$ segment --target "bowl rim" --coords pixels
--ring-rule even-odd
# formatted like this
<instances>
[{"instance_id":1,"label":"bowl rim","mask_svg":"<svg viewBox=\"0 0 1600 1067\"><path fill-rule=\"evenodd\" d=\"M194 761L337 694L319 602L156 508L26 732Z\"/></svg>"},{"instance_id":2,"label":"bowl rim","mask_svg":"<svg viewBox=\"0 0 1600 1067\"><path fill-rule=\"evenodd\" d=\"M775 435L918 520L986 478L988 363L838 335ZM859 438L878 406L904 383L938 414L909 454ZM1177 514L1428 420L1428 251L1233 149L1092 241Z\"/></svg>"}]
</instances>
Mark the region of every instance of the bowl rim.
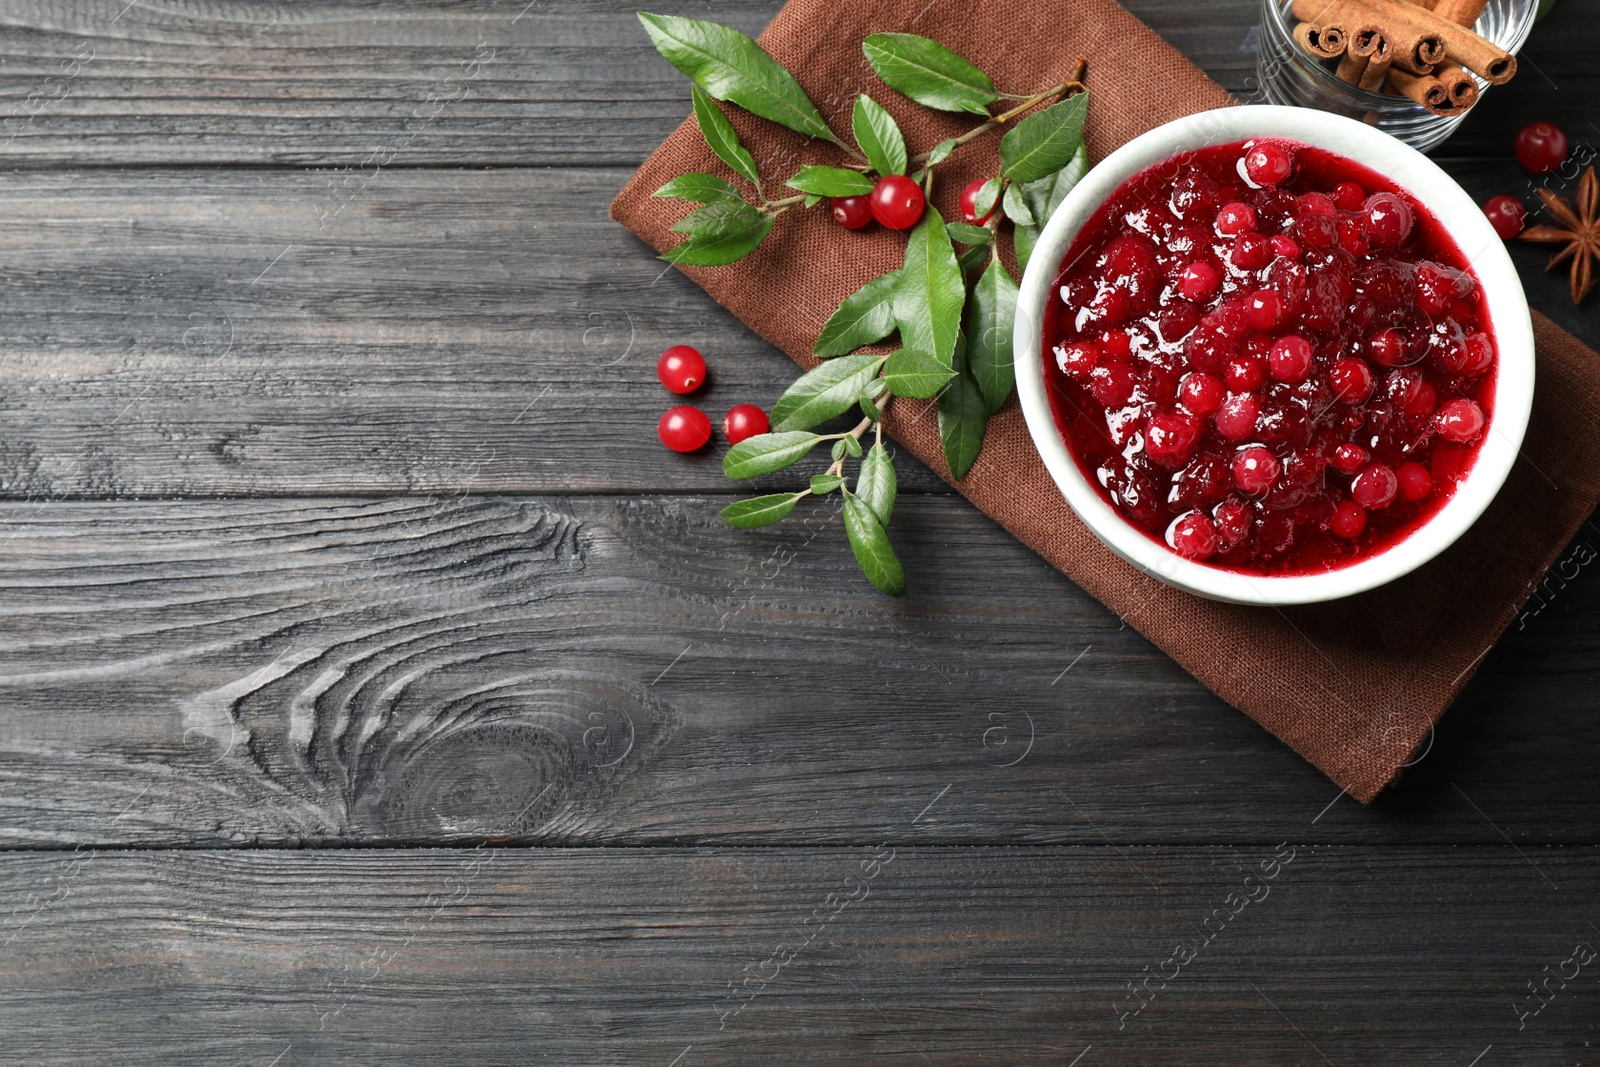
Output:
<instances>
[{"instance_id":1,"label":"bowl rim","mask_svg":"<svg viewBox=\"0 0 1600 1067\"><path fill-rule=\"evenodd\" d=\"M1498 494L1520 453L1532 405L1535 361L1531 318L1521 283L1503 242L1473 199L1433 161L1391 136L1354 120L1313 110L1276 105L1241 105L1196 113L1159 126L1127 142L1100 162L1069 192L1044 226L1021 282L1012 342L1019 399L1035 448L1069 505L1107 547L1146 574L1201 597L1240 604L1283 605L1321 602L1351 596L1395 580L1439 555L1472 526ZM1050 409L1043 369L1042 316L1066 252L1084 223L1126 179L1183 151L1256 137L1287 138L1341 154L1382 174L1431 211L1465 255L1484 290L1498 357L1490 427L1472 469L1451 498L1424 526L1382 552L1336 570L1309 575L1269 576L1229 571L1184 558L1133 526L1099 495L1068 450Z\"/></svg>"}]
</instances>

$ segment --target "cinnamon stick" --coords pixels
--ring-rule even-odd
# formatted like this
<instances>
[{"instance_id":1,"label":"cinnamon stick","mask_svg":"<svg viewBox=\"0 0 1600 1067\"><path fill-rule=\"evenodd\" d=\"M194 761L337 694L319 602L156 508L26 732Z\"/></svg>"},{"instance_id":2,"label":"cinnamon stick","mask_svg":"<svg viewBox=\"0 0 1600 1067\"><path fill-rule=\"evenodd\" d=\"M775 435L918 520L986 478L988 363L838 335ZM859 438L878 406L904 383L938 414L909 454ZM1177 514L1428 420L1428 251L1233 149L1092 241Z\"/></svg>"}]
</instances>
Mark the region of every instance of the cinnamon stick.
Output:
<instances>
[{"instance_id":1,"label":"cinnamon stick","mask_svg":"<svg viewBox=\"0 0 1600 1067\"><path fill-rule=\"evenodd\" d=\"M1478 83L1474 76L1459 65L1449 64L1439 68L1434 74L1445 87L1448 94L1455 107L1464 111L1475 104L1480 94Z\"/></svg>"},{"instance_id":2,"label":"cinnamon stick","mask_svg":"<svg viewBox=\"0 0 1600 1067\"><path fill-rule=\"evenodd\" d=\"M1372 91L1379 91L1385 82L1391 67L1393 53L1387 38L1380 33L1376 39L1373 52L1358 83L1359 88Z\"/></svg>"},{"instance_id":3,"label":"cinnamon stick","mask_svg":"<svg viewBox=\"0 0 1600 1067\"><path fill-rule=\"evenodd\" d=\"M1432 66L1425 72L1414 68L1406 49L1410 35L1417 34L1419 41L1430 38L1441 41L1450 59L1479 75L1491 84L1504 84L1514 76L1517 68L1516 57L1469 29L1434 11L1405 0L1348 0L1368 10L1372 20L1397 37L1394 65L1414 73L1432 73ZM1442 55L1432 61L1434 65L1444 60ZM1438 0L1439 7L1443 8L1448 0Z\"/></svg>"},{"instance_id":4,"label":"cinnamon stick","mask_svg":"<svg viewBox=\"0 0 1600 1067\"><path fill-rule=\"evenodd\" d=\"M1475 26L1486 7L1488 0L1436 0L1436 3L1426 4L1439 16L1469 29Z\"/></svg>"},{"instance_id":5,"label":"cinnamon stick","mask_svg":"<svg viewBox=\"0 0 1600 1067\"><path fill-rule=\"evenodd\" d=\"M1345 49L1345 38L1342 30L1301 21L1295 28L1292 35L1302 48L1314 57L1327 59L1336 58L1342 55Z\"/></svg>"},{"instance_id":6,"label":"cinnamon stick","mask_svg":"<svg viewBox=\"0 0 1600 1067\"><path fill-rule=\"evenodd\" d=\"M1458 115L1461 110L1450 97L1449 90L1438 77L1431 75L1417 75L1398 67L1391 67L1388 77L1390 86L1435 115Z\"/></svg>"},{"instance_id":7,"label":"cinnamon stick","mask_svg":"<svg viewBox=\"0 0 1600 1067\"><path fill-rule=\"evenodd\" d=\"M1378 44L1385 39L1375 26L1362 26L1347 32L1345 53L1336 71L1337 76L1342 80L1353 85L1358 84L1364 76Z\"/></svg>"},{"instance_id":8,"label":"cinnamon stick","mask_svg":"<svg viewBox=\"0 0 1600 1067\"><path fill-rule=\"evenodd\" d=\"M1352 24L1379 26L1391 43L1393 66L1418 74L1429 74L1445 59L1446 48L1443 36L1431 28L1428 21L1419 21L1411 12L1418 12L1431 22L1450 26L1427 10L1400 0L1300 0L1294 0L1293 7L1295 17L1330 27L1348 28Z\"/></svg>"}]
</instances>

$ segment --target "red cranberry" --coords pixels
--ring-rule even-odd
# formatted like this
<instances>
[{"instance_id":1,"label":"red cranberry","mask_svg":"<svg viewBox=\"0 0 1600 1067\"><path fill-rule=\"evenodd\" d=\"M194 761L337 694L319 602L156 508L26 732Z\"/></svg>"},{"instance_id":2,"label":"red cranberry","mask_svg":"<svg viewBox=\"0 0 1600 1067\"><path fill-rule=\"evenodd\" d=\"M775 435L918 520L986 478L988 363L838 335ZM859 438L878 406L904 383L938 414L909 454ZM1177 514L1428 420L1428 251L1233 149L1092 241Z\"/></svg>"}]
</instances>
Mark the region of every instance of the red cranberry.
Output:
<instances>
[{"instance_id":1,"label":"red cranberry","mask_svg":"<svg viewBox=\"0 0 1600 1067\"><path fill-rule=\"evenodd\" d=\"M1131 345L1132 339L1126 330L1117 329L1108 331L1102 334L1099 340L1102 359L1108 362L1127 363L1131 359L1132 351Z\"/></svg>"},{"instance_id":2,"label":"red cranberry","mask_svg":"<svg viewBox=\"0 0 1600 1067\"><path fill-rule=\"evenodd\" d=\"M1297 385L1309 376L1313 359L1313 350L1309 342L1297 335L1290 335L1281 338L1274 343L1269 354L1270 373L1275 380Z\"/></svg>"},{"instance_id":3,"label":"red cranberry","mask_svg":"<svg viewBox=\"0 0 1600 1067\"><path fill-rule=\"evenodd\" d=\"M1355 405L1364 403L1371 395L1375 386L1374 376L1365 362L1354 358L1344 358L1335 363L1328 373L1328 382L1338 399L1346 404Z\"/></svg>"},{"instance_id":4,"label":"red cranberry","mask_svg":"<svg viewBox=\"0 0 1600 1067\"><path fill-rule=\"evenodd\" d=\"M1199 313L1193 304L1183 301L1174 301L1159 314L1158 325L1160 334L1165 343L1175 343L1184 339L1194 330L1200 319Z\"/></svg>"},{"instance_id":5,"label":"red cranberry","mask_svg":"<svg viewBox=\"0 0 1600 1067\"><path fill-rule=\"evenodd\" d=\"M1113 409L1125 406L1131 398L1135 387L1134 376L1127 366L1118 364L1096 366L1090 373L1089 389L1097 403L1106 408Z\"/></svg>"},{"instance_id":6,"label":"red cranberry","mask_svg":"<svg viewBox=\"0 0 1600 1067\"><path fill-rule=\"evenodd\" d=\"M1463 443L1470 441L1482 431L1486 420L1481 409L1474 401L1467 399L1456 399L1445 404L1437 412L1438 435L1449 441Z\"/></svg>"},{"instance_id":7,"label":"red cranberry","mask_svg":"<svg viewBox=\"0 0 1600 1067\"><path fill-rule=\"evenodd\" d=\"M1343 217L1337 221L1338 242L1341 249L1353 257L1359 259L1367 255L1370 251L1370 247L1361 224L1353 218Z\"/></svg>"},{"instance_id":8,"label":"red cranberry","mask_svg":"<svg viewBox=\"0 0 1600 1067\"><path fill-rule=\"evenodd\" d=\"M1366 527L1367 513L1361 506L1349 500L1342 500L1336 507L1330 522L1330 528L1337 536L1352 540L1360 536Z\"/></svg>"},{"instance_id":9,"label":"red cranberry","mask_svg":"<svg viewBox=\"0 0 1600 1067\"><path fill-rule=\"evenodd\" d=\"M1473 333L1465 339L1463 363L1460 371L1469 376L1479 376L1488 370L1493 363L1494 357L1494 345L1492 340L1486 333Z\"/></svg>"},{"instance_id":10,"label":"red cranberry","mask_svg":"<svg viewBox=\"0 0 1600 1067\"><path fill-rule=\"evenodd\" d=\"M1186 266L1178 283L1179 294L1187 300L1197 302L1205 302L1215 295L1220 283L1220 273L1206 261L1195 261Z\"/></svg>"},{"instance_id":11,"label":"red cranberry","mask_svg":"<svg viewBox=\"0 0 1600 1067\"><path fill-rule=\"evenodd\" d=\"M1270 247L1276 256L1291 260L1297 259L1300 253L1300 247L1290 236L1279 234L1269 238Z\"/></svg>"},{"instance_id":12,"label":"red cranberry","mask_svg":"<svg viewBox=\"0 0 1600 1067\"><path fill-rule=\"evenodd\" d=\"M1227 464L1219 457L1203 452L1196 455L1193 460L1173 477L1167 503L1178 508L1210 507L1225 498L1232 488L1232 479Z\"/></svg>"},{"instance_id":13,"label":"red cranberry","mask_svg":"<svg viewBox=\"0 0 1600 1067\"><path fill-rule=\"evenodd\" d=\"M1276 328L1283 320L1285 313L1285 303L1278 293L1270 289L1257 290L1250 296L1246 308L1246 315L1250 324L1255 330L1267 331Z\"/></svg>"},{"instance_id":14,"label":"red cranberry","mask_svg":"<svg viewBox=\"0 0 1600 1067\"><path fill-rule=\"evenodd\" d=\"M708 417L697 408L690 406L681 406L670 409L662 415L658 423L658 435L664 445L677 452L693 452L707 444L711 437L712 429Z\"/></svg>"},{"instance_id":15,"label":"red cranberry","mask_svg":"<svg viewBox=\"0 0 1600 1067\"><path fill-rule=\"evenodd\" d=\"M1455 301L1471 292L1474 286L1471 275L1439 263L1425 262L1417 264L1414 276L1416 287L1416 304L1425 314L1436 319L1442 317Z\"/></svg>"},{"instance_id":16,"label":"red cranberry","mask_svg":"<svg viewBox=\"0 0 1600 1067\"><path fill-rule=\"evenodd\" d=\"M1249 495L1256 496L1266 492L1277 479L1280 468L1277 458L1270 450L1262 446L1253 446L1244 449L1236 456L1233 466L1234 480L1240 490Z\"/></svg>"},{"instance_id":17,"label":"red cranberry","mask_svg":"<svg viewBox=\"0 0 1600 1067\"><path fill-rule=\"evenodd\" d=\"M707 370L705 360L699 351L687 345L676 345L666 349L657 361L657 377L670 392L687 395L699 388L706 378Z\"/></svg>"},{"instance_id":18,"label":"red cranberry","mask_svg":"<svg viewBox=\"0 0 1600 1067\"><path fill-rule=\"evenodd\" d=\"M1173 521L1168 531L1168 540L1171 547L1183 556L1194 559L1203 559L1215 554L1217 547L1216 529L1211 520L1200 511L1192 511Z\"/></svg>"},{"instance_id":19,"label":"red cranberry","mask_svg":"<svg viewBox=\"0 0 1600 1067\"><path fill-rule=\"evenodd\" d=\"M1230 498L1217 505L1213 512L1213 516L1221 548L1229 549L1243 542L1249 531L1251 519L1250 507L1238 498Z\"/></svg>"},{"instance_id":20,"label":"red cranberry","mask_svg":"<svg viewBox=\"0 0 1600 1067\"><path fill-rule=\"evenodd\" d=\"M1186 375L1180 383L1178 391L1178 402L1194 415L1202 418L1213 413L1219 408L1226 397L1226 388L1216 377L1198 372L1193 372Z\"/></svg>"},{"instance_id":21,"label":"red cranberry","mask_svg":"<svg viewBox=\"0 0 1600 1067\"><path fill-rule=\"evenodd\" d=\"M1212 417L1219 434L1231 441L1241 441L1255 434L1257 422L1260 412L1259 404L1253 396L1247 394L1228 396Z\"/></svg>"},{"instance_id":22,"label":"red cranberry","mask_svg":"<svg viewBox=\"0 0 1600 1067\"><path fill-rule=\"evenodd\" d=\"M1495 231L1504 239L1509 240L1520 234L1525 225L1527 212L1522 202L1515 197L1503 194L1493 197L1484 204L1484 211Z\"/></svg>"},{"instance_id":23,"label":"red cranberry","mask_svg":"<svg viewBox=\"0 0 1600 1067\"><path fill-rule=\"evenodd\" d=\"M1176 180L1168 203L1174 215L1181 219L1190 217L1191 212L1203 215L1216 207L1219 188L1213 178L1191 169Z\"/></svg>"},{"instance_id":24,"label":"red cranberry","mask_svg":"<svg viewBox=\"0 0 1600 1067\"><path fill-rule=\"evenodd\" d=\"M989 211L981 217L977 214L977 200L988 180L979 178L967 185L960 196L960 210L964 221L972 225L983 225L1000 210L1000 198L997 196Z\"/></svg>"},{"instance_id":25,"label":"red cranberry","mask_svg":"<svg viewBox=\"0 0 1600 1067\"><path fill-rule=\"evenodd\" d=\"M1065 374L1073 378L1084 379L1100 363L1101 353L1099 346L1089 341L1077 341L1057 345L1054 350L1057 366Z\"/></svg>"},{"instance_id":26,"label":"red cranberry","mask_svg":"<svg viewBox=\"0 0 1600 1067\"><path fill-rule=\"evenodd\" d=\"M1401 400L1401 409L1406 418L1414 424L1420 423L1434 413L1437 403L1437 396L1435 388L1425 380L1419 379L1406 390ZM1394 371L1394 374L1406 373L1402 371Z\"/></svg>"},{"instance_id":27,"label":"red cranberry","mask_svg":"<svg viewBox=\"0 0 1600 1067\"><path fill-rule=\"evenodd\" d=\"M908 177L901 175L889 175L879 179L870 195L870 205L873 216L882 224L890 229L903 230L914 226L922 217L925 207L925 199L921 187Z\"/></svg>"},{"instance_id":28,"label":"red cranberry","mask_svg":"<svg viewBox=\"0 0 1600 1067\"><path fill-rule=\"evenodd\" d=\"M1396 471L1400 496L1408 502L1415 502L1426 498L1432 491L1432 479L1428 469L1419 463L1408 461L1400 465Z\"/></svg>"},{"instance_id":29,"label":"red cranberry","mask_svg":"<svg viewBox=\"0 0 1600 1067\"><path fill-rule=\"evenodd\" d=\"M1347 442L1340 445L1334 450L1330 462L1336 471L1347 476L1354 474L1366 466L1370 458L1367 449L1353 442Z\"/></svg>"},{"instance_id":30,"label":"red cranberry","mask_svg":"<svg viewBox=\"0 0 1600 1067\"><path fill-rule=\"evenodd\" d=\"M723 426L724 434L730 444L736 444L748 438L767 433L770 427L767 415L761 408L750 404L741 404L730 409L725 418Z\"/></svg>"},{"instance_id":31,"label":"red cranberry","mask_svg":"<svg viewBox=\"0 0 1600 1067\"><path fill-rule=\"evenodd\" d=\"M1079 310L1080 329L1107 329L1122 325L1131 316L1133 309L1127 290L1116 286L1108 286L1099 290L1087 306Z\"/></svg>"},{"instance_id":32,"label":"red cranberry","mask_svg":"<svg viewBox=\"0 0 1600 1067\"><path fill-rule=\"evenodd\" d=\"M851 230L862 229L873 221L873 214L869 198L865 195L833 198L830 207L832 217L841 227Z\"/></svg>"},{"instance_id":33,"label":"red cranberry","mask_svg":"<svg viewBox=\"0 0 1600 1067\"><path fill-rule=\"evenodd\" d=\"M1146 427L1145 440L1145 451L1151 460L1166 467L1178 467L1186 463L1193 455L1199 439L1199 426L1192 417L1173 412L1163 412L1152 415Z\"/></svg>"},{"instance_id":34,"label":"red cranberry","mask_svg":"<svg viewBox=\"0 0 1600 1067\"><path fill-rule=\"evenodd\" d=\"M1308 248L1324 251L1335 247L1339 241L1339 228L1335 217L1314 212L1304 212L1296 217L1294 221L1295 234L1301 244Z\"/></svg>"},{"instance_id":35,"label":"red cranberry","mask_svg":"<svg viewBox=\"0 0 1600 1067\"><path fill-rule=\"evenodd\" d=\"M1233 202L1224 205L1218 212L1215 221L1216 232L1223 236L1232 237L1255 229L1257 222L1256 212L1250 205L1239 202Z\"/></svg>"},{"instance_id":36,"label":"red cranberry","mask_svg":"<svg viewBox=\"0 0 1600 1067\"><path fill-rule=\"evenodd\" d=\"M1360 184L1350 181L1337 183L1330 197L1335 205L1343 211L1354 211L1362 206L1367 195L1366 191Z\"/></svg>"},{"instance_id":37,"label":"red cranberry","mask_svg":"<svg viewBox=\"0 0 1600 1067\"><path fill-rule=\"evenodd\" d=\"M1185 357L1192 368L1205 373L1215 374L1222 372L1236 344L1231 338L1221 335L1214 327L1199 328L1189 335L1184 344Z\"/></svg>"},{"instance_id":38,"label":"red cranberry","mask_svg":"<svg viewBox=\"0 0 1600 1067\"><path fill-rule=\"evenodd\" d=\"M1273 254L1269 240L1253 232L1247 232L1239 235L1234 241L1229 252L1229 261L1240 270L1253 271L1265 266L1272 261Z\"/></svg>"},{"instance_id":39,"label":"red cranberry","mask_svg":"<svg viewBox=\"0 0 1600 1067\"><path fill-rule=\"evenodd\" d=\"M1289 178L1293 170L1293 158L1289 149L1280 142L1263 142L1250 147L1244 158L1244 170L1250 181L1262 186L1278 186Z\"/></svg>"},{"instance_id":40,"label":"red cranberry","mask_svg":"<svg viewBox=\"0 0 1600 1067\"><path fill-rule=\"evenodd\" d=\"M1225 380L1229 389L1238 393L1249 393L1258 389L1265 383L1267 376L1267 361L1250 353L1230 359L1225 372Z\"/></svg>"},{"instance_id":41,"label":"red cranberry","mask_svg":"<svg viewBox=\"0 0 1600 1067\"><path fill-rule=\"evenodd\" d=\"M1408 352L1405 336L1398 329L1388 328L1375 333L1369 340L1368 346L1371 357L1381 365L1389 367L1401 367L1415 361Z\"/></svg>"},{"instance_id":42,"label":"red cranberry","mask_svg":"<svg viewBox=\"0 0 1600 1067\"><path fill-rule=\"evenodd\" d=\"M1526 126L1518 135L1516 141L1516 154L1523 167L1531 172L1541 174L1553 171L1563 163L1567 157L1569 148L1568 138L1562 130L1550 122L1540 121Z\"/></svg>"},{"instance_id":43,"label":"red cranberry","mask_svg":"<svg viewBox=\"0 0 1600 1067\"><path fill-rule=\"evenodd\" d=\"M1351 487L1351 496L1356 503L1369 510L1381 509L1393 502L1398 490L1398 480L1392 468L1380 463L1372 463L1354 477Z\"/></svg>"},{"instance_id":44,"label":"red cranberry","mask_svg":"<svg viewBox=\"0 0 1600 1067\"><path fill-rule=\"evenodd\" d=\"M1332 219L1338 217L1338 211L1334 202L1328 195L1321 192L1311 191L1299 196L1296 201L1296 215L1319 215Z\"/></svg>"},{"instance_id":45,"label":"red cranberry","mask_svg":"<svg viewBox=\"0 0 1600 1067\"><path fill-rule=\"evenodd\" d=\"M1367 233L1372 243L1379 248L1394 249L1399 248L1409 236L1414 222L1413 212L1407 203L1394 193L1380 192L1374 194L1367 199L1362 208L1364 214Z\"/></svg>"}]
</instances>

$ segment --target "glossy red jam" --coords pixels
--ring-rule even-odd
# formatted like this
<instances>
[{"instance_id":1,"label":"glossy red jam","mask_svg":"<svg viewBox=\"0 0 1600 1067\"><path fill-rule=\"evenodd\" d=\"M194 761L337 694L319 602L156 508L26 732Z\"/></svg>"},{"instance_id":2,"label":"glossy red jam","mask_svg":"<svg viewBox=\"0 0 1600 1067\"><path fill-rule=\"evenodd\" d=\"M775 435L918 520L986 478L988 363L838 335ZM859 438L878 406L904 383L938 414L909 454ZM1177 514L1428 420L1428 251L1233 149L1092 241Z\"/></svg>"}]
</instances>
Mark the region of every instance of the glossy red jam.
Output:
<instances>
[{"instance_id":1,"label":"glossy red jam","mask_svg":"<svg viewBox=\"0 0 1600 1067\"><path fill-rule=\"evenodd\" d=\"M1481 291L1467 261L1439 223L1412 197L1366 167L1326 151L1287 141L1253 141L1186 152L1136 175L1117 189L1082 229L1062 266L1045 321L1044 363L1056 423L1085 475L1132 525L1185 556L1234 571L1269 575L1318 574L1375 555L1409 535L1437 512L1471 468L1490 420L1496 351Z\"/></svg>"}]
</instances>

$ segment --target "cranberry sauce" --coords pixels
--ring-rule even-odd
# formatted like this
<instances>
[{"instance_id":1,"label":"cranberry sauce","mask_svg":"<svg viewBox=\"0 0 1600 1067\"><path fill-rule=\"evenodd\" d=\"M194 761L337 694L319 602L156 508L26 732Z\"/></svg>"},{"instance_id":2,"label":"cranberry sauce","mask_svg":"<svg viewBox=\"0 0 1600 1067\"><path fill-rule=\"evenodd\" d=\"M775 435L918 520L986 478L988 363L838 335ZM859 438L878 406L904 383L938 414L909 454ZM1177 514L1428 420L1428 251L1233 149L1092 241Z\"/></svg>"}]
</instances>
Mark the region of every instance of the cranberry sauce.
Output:
<instances>
[{"instance_id":1,"label":"cranberry sauce","mask_svg":"<svg viewBox=\"0 0 1600 1067\"><path fill-rule=\"evenodd\" d=\"M1496 351L1482 294L1464 256L1426 208L1378 174L1346 158L1294 142L1273 140L1217 146L1180 154L1131 178L1090 218L1066 257L1046 316L1043 359L1056 422L1084 474L1132 525L1187 557L1238 572L1268 575L1310 574L1339 568L1387 549L1434 516L1471 467L1490 419Z\"/></svg>"}]
</instances>

